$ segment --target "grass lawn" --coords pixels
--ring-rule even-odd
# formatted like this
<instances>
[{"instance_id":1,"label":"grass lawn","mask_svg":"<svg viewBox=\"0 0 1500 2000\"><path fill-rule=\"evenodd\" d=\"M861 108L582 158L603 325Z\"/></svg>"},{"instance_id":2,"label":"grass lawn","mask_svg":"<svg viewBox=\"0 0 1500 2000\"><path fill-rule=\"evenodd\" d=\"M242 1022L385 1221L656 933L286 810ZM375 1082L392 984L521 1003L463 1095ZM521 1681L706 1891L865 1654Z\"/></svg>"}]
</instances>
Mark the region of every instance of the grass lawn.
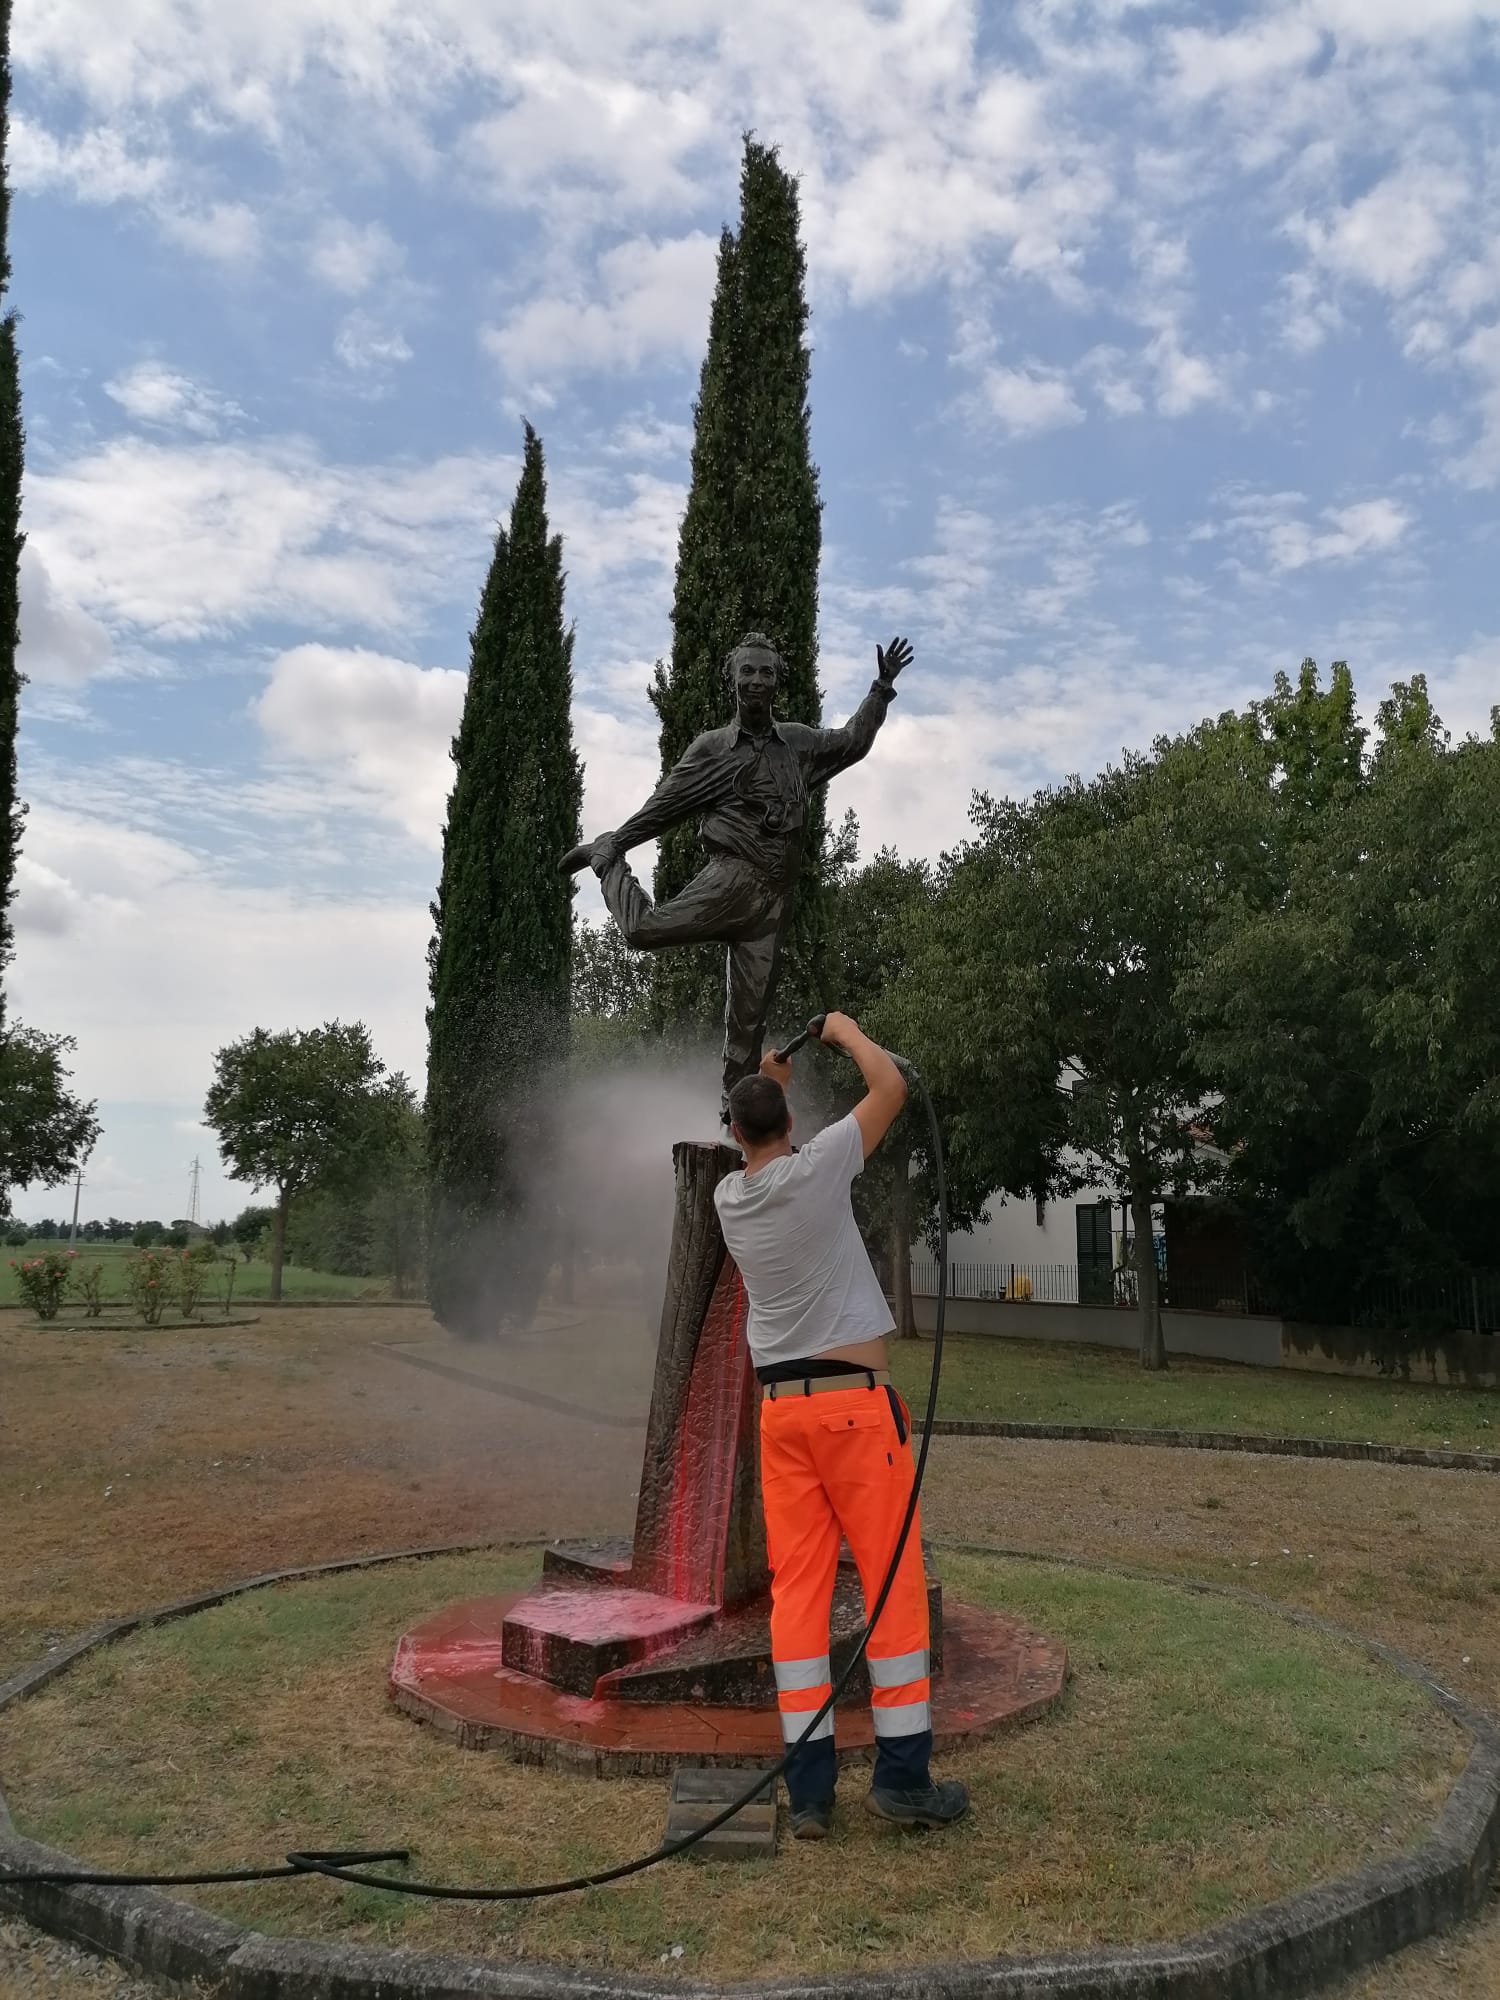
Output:
<instances>
[{"instance_id":1,"label":"grass lawn","mask_svg":"<svg viewBox=\"0 0 1500 2000\"><path fill-rule=\"evenodd\" d=\"M309 1300L348 1297L385 1297L390 1292L386 1280L321 1272L287 1263L283 1271L283 1294L286 1299ZM131 1244L88 1244L80 1242L76 1261L80 1264L97 1261L105 1267L101 1294L108 1301L124 1301L124 1265L137 1253ZM0 1303L12 1303L20 1298L12 1265L54 1251L67 1252L67 1242L32 1241L23 1247L6 1246L0 1256ZM267 1299L270 1292L270 1265L261 1259L248 1264L240 1259L235 1278L234 1303ZM210 1314L217 1303L210 1285L201 1313ZM65 1304L64 1310L77 1309L76 1299ZM157 1249L168 1256L178 1254L158 1245Z\"/></svg>"},{"instance_id":2,"label":"grass lawn","mask_svg":"<svg viewBox=\"0 0 1500 2000\"><path fill-rule=\"evenodd\" d=\"M1160 1374L1144 1371L1133 1354L1112 1349L949 1334L945 1339L940 1417L1224 1431L1395 1443L1500 1452L1500 1392L1300 1373L1178 1357ZM918 1417L925 1406L933 1347L924 1341L892 1343L892 1374Z\"/></svg>"},{"instance_id":3,"label":"grass lawn","mask_svg":"<svg viewBox=\"0 0 1500 2000\"><path fill-rule=\"evenodd\" d=\"M820 1846L785 1842L774 1864L670 1864L602 1892L530 1906L436 1904L311 1883L202 1891L205 1905L266 1930L647 1971L679 1944L686 1977L776 1976L1176 1936L1412 1844L1432 1821L1465 1753L1463 1738L1412 1685L1358 1652L1243 1605L1046 1564L954 1555L942 1567L954 1595L1012 1610L1069 1644L1074 1676L1049 1719L948 1760L970 1780L976 1810L951 1836L920 1843L889 1834L858 1809L866 1772L846 1771L835 1839ZM410 1843L417 1876L498 1883L575 1873L649 1847L664 1824L666 1784L536 1772L498 1755L467 1754L391 1710L383 1689L392 1646L407 1622L436 1604L534 1576L535 1551L445 1558L260 1593L98 1654L0 1723L0 1763L21 1829L113 1867L255 1864L295 1844Z\"/></svg>"}]
</instances>

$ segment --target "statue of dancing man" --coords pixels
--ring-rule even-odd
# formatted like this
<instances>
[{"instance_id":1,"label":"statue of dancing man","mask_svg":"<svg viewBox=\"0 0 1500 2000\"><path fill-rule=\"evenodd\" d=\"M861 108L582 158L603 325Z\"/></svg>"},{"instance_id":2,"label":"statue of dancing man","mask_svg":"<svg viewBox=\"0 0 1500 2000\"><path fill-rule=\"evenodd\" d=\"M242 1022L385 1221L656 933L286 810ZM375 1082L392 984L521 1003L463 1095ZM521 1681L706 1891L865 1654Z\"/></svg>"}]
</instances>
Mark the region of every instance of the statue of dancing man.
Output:
<instances>
[{"instance_id":1,"label":"statue of dancing man","mask_svg":"<svg viewBox=\"0 0 1500 2000\"><path fill-rule=\"evenodd\" d=\"M628 944L646 950L717 941L727 945L723 1102L739 1079L757 1072L798 873L811 793L868 754L895 693L895 679L912 660L911 646L899 637L877 652L878 675L855 714L839 729L775 720L771 706L784 663L771 639L751 632L734 648L725 665L738 710L730 724L699 735L642 808L619 828L570 850L559 864L568 874L590 865L599 878L606 905ZM655 905L625 861L629 850L696 816L708 858L704 867L676 896Z\"/></svg>"}]
</instances>

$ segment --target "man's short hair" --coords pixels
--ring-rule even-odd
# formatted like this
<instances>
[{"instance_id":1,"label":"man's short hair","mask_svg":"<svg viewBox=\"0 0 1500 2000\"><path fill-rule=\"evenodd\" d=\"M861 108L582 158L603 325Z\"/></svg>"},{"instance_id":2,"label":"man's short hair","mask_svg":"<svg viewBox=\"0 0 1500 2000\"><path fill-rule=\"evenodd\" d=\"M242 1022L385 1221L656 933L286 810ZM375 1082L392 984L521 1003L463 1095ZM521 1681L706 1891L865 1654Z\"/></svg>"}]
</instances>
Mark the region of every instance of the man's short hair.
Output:
<instances>
[{"instance_id":1,"label":"man's short hair","mask_svg":"<svg viewBox=\"0 0 1500 2000\"><path fill-rule=\"evenodd\" d=\"M776 661L776 672L778 685L785 680L786 670L785 660L773 639L763 632L752 631L745 634L730 651L725 660L723 670L726 683L732 690L735 685L737 660L746 651L760 651L770 653Z\"/></svg>"},{"instance_id":2,"label":"man's short hair","mask_svg":"<svg viewBox=\"0 0 1500 2000\"><path fill-rule=\"evenodd\" d=\"M789 1129L789 1111L783 1087L772 1078L756 1074L741 1079L730 1091L728 1101L731 1123L748 1143L758 1145L785 1136Z\"/></svg>"}]
</instances>

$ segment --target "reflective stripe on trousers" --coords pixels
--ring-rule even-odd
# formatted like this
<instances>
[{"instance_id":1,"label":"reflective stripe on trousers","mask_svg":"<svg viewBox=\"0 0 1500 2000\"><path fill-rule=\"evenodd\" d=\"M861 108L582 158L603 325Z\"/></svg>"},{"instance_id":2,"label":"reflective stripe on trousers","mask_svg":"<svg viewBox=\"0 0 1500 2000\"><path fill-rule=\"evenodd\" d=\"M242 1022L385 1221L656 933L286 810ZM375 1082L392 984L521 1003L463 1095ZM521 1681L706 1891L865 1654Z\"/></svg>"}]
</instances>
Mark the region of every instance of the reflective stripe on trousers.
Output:
<instances>
[{"instance_id":1,"label":"reflective stripe on trousers","mask_svg":"<svg viewBox=\"0 0 1500 2000\"><path fill-rule=\"evenodd\" d=\"M831 1692L830 1661L826 1653L820 1656L790 1661L773 1661L784 1742L791 1745L802 1737L809 1721ZM809 1742L832 1737L834 1732L833 1714L831 1710L815 1727L808 1738Z\"/></svg>"}]
</instances>

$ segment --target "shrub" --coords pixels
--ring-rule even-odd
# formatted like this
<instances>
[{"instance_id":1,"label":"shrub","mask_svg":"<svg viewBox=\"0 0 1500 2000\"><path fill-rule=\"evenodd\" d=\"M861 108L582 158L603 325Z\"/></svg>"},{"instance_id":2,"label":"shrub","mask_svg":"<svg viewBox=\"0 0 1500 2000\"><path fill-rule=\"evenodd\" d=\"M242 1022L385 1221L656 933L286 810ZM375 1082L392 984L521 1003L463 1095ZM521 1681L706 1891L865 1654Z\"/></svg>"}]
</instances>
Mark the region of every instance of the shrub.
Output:
<instances>
[{"instance_id":1,"label":"shrub","mask_svg":"<svg viewBox=\"0 0 1500 2000\"><path fill-rule=\"evenodd\" d=\"M85 1316L92 1319L100 1317L102 1310L102 1283L104 1272L104 1264L96 1259L85 1262L81 1261L74 1266L75 1287L84 1304Z\"/></svg>"},{"instance_id":2,"label":"shrub","mask_svg":"<svg viewBox=\"0 0 1500 2000\"><path fill-rule=\"evenodd\" d=\"M11 1267L17 1272L17 1287L21 1297L45 1322L55 1318L63 1298L71 1286L74 1267L74 1254L49 1251L42 1256L18 1263L11 1259Z\"/></svg>"},{"instance_id":3,"label":"shrub","mask_svg":"<svg viewBox=\"0 0 1500 2000\"><path fill-rule=\"evenodd\" d=\"M239 1265L232 1250L228 1256L219 1261L216 1272L216 1290L226 1318L231 1309Z\"/></svg>"},{"instance_id":4,"label":"shrub","mask_svg":"<svg viewBox=\"0 0 1500 2000\"><path fill-rule=\"evenodd\" d=\"M5 1237L6 1246L14 1248L24 1248L31 1239L30 1233L24 1226L14 1225L7 1230Z\"/></svg>"},{"instance_id":5,"label":"shrub","mask_svg":"<svg viewBox=\"0 0 1500 2000\"><path fill-rule=\"evenodd\" d=\"M127 1295L141 1320L150 1326L158 1324L167 1305L172 1302L176 1292L176 1259L146 1248L126 1264L125 1283Z\"/></svg>"},{"instance_id":6,"label":"shrub","mask_svg":"<svg viewBox=\"0 0 1500 2000\"><path fill-rule=\"evenodd\" d=\"M206 1285L207 1273L203 1258L185 1249L179 1253L175 1274L177 1300L182 1316L186 1319L195 1315Z\"/></svg>"}]
</instances>

